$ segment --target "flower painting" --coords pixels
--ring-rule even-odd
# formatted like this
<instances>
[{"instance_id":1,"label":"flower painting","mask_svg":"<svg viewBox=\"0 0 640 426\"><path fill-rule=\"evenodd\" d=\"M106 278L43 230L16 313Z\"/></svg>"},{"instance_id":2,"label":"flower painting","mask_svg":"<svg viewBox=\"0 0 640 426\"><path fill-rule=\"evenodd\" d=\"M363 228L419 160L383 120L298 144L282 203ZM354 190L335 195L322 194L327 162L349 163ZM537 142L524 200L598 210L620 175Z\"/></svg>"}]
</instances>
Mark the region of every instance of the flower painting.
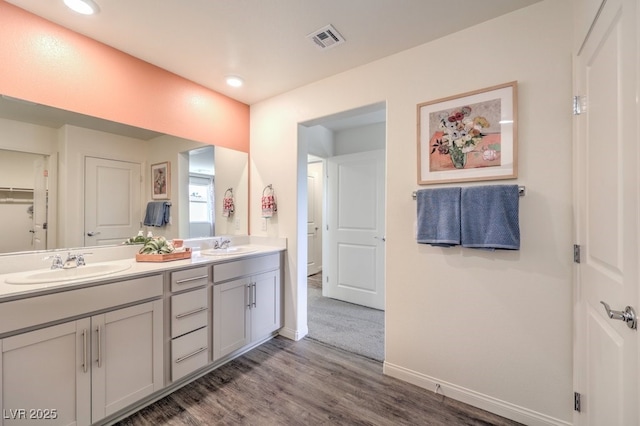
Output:
<instances>
[{"instance_id":1,"label":"flower painting","mask_svg":"<svg viewBox=\"0 0 640 426\"><path fill-rule=\"evenodd\" d=\"M151 175L152 195L152 199L170 199L170 163L166 162L160 163L151 165Z\"/></svg>"},{"instance_id":2,"label":"flower painting","mask_svg":"<svg viewBox=\"0 0 640 426\"><path fill-rule=\"evenodd\" d=\"M418 154L419 168L418 183L423 184L461 181L516 178L516 121L515 94L516 82L418 105Z\"/></svg>"}]
</instances>

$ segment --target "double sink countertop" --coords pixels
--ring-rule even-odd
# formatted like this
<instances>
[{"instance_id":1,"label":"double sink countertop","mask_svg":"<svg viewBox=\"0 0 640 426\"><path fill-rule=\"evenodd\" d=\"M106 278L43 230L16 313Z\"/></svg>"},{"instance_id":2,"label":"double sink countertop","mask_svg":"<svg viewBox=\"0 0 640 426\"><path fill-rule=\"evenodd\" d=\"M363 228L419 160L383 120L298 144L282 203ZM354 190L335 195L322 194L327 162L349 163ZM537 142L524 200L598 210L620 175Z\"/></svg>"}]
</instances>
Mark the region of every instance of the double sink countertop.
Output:
<instances>
[{"instance_id":1,"label":"double sink countertop","mask_svg":"<svg viewBox=\"0 0 640 426\"><path fill-rule=\"evenodd\" d=\"M0 303L30 297L110 282L151 275L157 273L187 268L198 265L206 265L279 252L286 250L286 239L282 238L244 237L232 237L231 251L212 251L213 241L217 238L185 240L184 245L192 249L191 258L161 262L136 262L135 255L141 246L127 246L95 247L0 256ZM86 265L64 270L55 270L50 269L51 260L43 259L53 254L59 254L64 259L68 252L75 253L86 253Z\"/></svg>"}]
</instances>

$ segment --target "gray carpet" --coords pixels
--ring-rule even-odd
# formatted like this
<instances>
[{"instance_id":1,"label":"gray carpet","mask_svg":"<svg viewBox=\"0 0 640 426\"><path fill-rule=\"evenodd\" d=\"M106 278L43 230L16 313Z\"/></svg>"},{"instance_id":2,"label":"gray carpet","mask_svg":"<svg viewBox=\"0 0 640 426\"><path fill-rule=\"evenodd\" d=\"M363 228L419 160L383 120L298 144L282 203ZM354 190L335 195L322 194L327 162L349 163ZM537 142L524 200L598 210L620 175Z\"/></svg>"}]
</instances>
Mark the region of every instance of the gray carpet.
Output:
<instances>
[{"instance_id":1,"label":"gray carpet","mask_svg":"<svg viewBox=\"0 0 640 426\"><path fill-rule=\"evenodd\" d=\"M377 310L329 298L322 297L322 290L314 286L308 286L308 321L309 333L307 337L381 362L384 360L384 311Z\"/></svg>"}]
</instances>

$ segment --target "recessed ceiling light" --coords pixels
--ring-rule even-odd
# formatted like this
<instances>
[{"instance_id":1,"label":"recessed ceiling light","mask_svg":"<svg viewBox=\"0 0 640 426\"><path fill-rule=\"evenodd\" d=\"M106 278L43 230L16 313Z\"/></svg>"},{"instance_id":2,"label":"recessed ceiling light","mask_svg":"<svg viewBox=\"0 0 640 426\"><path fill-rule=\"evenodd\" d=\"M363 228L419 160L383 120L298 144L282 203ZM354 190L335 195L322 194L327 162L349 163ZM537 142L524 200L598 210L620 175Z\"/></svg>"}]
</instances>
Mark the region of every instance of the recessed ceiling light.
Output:
<instances>
[{"instance_id":1,"label":"recessed ceiling light","mask_svg":"<svg viewBox=\"0 0 640 426\"><path fill-rule=\"evenodd\" d=\"M90 15L95 14L99 12L99 8L97 4L92 0L64 0L65 5L76 12L85 15Z\"/></svg>"},{"instance_id":2,"label":"recessed ceiling light","mask_svg":"<svg viewBox=\"0 0 640 426\"><path fill-rule=\"evenodd\" d=\"M226 78L226 82L229 86L236 87L241 87L243 84L243 79L237 76L229 76Z\"/></svg>"}]
</instances>

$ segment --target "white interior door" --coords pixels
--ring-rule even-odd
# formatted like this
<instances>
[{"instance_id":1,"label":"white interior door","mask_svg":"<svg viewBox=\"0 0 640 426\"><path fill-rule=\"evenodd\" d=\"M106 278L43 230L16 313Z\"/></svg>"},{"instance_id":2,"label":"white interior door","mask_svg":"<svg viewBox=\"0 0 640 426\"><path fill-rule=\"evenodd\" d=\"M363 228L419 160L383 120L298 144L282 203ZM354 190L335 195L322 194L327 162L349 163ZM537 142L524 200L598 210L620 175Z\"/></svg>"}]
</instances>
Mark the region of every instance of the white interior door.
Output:
<instances>
[{"instance_id":1,"label":"white interior door","mask_svg":"<svg viewBox=\"0 0 640 426\"><path fill-rule=\"evenodd\" d=\"M34 160L34 185L33 224L32 228L33 238L33 248L36 250L43 250L47 248L47 182L48 174L47 167L48 157L42 156Z\"/></svg>"},{"instance_id":2,"label":"white interior door","mask_svg":"<svg viewBox=\"0 0 640 426\"><path fill-rule=\"evenodd\" d=\"M378 309L384 309L384 207L385 201L384 174L385 170L384 149L340 156L328 160L328 201L327 212L328 238L327 251L324 257L326 276L323 285L323 295L329 297Z\"/></svg>"},{"instance_id":3,"label":"white interior door","mask_svg":"<svg viewBox=\"0 0 640 426\"><path fill-rule=\"evenodd\" d=\"M307 276L319 273L322 269L322 216L323 176L322 172L323 168L322 162L308 163L308 177L307 181L308 207L307 233L308 237Z\"/></svg>"},{"instance_id":4,"label":"white interior door","mask_svg":"<svg viewBox=\"0 0 640 426\"><path fill-rule=\"evenodd\" d=\"M612 310L623 311L627 305L638 309L638 150L637 67L636 0L607 0L576 60L576 89L586 102L586 110L576 117L575 153L576 157L576 235L582 251L580 263L576 265L575 356L575 388L581 395L581 410L574 415L576 425L639 425L638 360L638 331L628 327L626 322L608 316L601 301L609 304Z\"/></svg>"},{"instance_id":5,"label":"white interior door","mask_svg":"<svg viewBox=\"0 0 640 426\"><path fill-rule=\"evenodd\" d=\"M113 244L118 244L137 233L140 228L142 217L140 196L141 192L141 164L91 157L85 157L85 246L91 246Z\"/></svg>"}]
</instances>

